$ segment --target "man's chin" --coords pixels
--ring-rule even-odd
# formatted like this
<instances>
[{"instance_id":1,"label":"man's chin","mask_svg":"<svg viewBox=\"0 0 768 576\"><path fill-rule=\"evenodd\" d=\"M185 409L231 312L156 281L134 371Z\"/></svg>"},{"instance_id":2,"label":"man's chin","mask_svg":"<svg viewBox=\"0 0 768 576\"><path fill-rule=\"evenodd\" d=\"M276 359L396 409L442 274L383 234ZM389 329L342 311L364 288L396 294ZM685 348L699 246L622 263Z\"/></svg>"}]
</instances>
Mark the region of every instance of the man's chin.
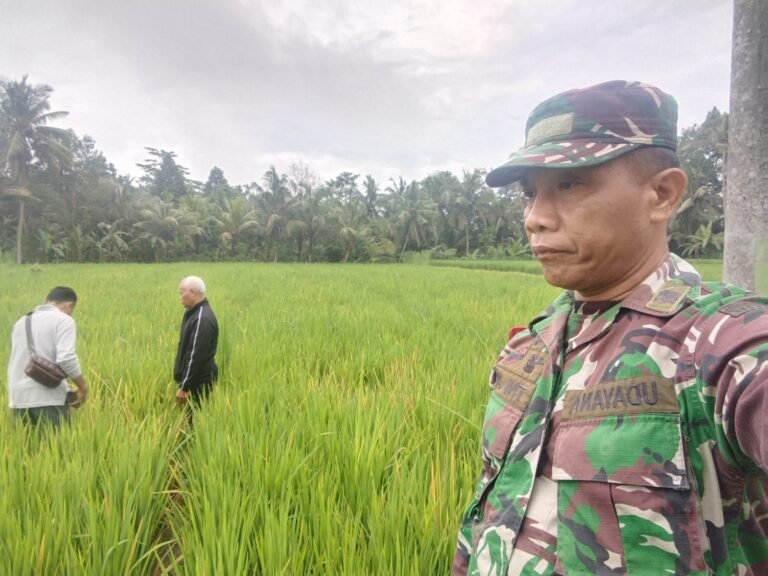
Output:
<instances>
[{"instance_id":1,"label":"man's chin","mask_svg":"<svg viewBox=\"0 0 768 576\"><path fill-rule=\"evenodd\" d=\"M552 286L568 290L571 289L567 276L561 267L557 266L549 266L543 265L542 268L544 278L548 284L552 285Z\"/></svg>"}]
</instances>

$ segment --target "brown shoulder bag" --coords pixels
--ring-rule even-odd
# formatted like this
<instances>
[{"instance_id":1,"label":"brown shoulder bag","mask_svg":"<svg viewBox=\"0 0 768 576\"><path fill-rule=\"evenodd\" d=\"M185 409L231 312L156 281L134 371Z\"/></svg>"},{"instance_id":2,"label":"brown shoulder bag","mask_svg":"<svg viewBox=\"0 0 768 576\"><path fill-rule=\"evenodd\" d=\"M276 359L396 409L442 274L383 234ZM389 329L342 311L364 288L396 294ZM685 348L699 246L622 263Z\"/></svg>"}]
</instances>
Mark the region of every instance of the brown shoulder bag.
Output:
<instances>
[{"instance_id":1,"label":"brown shoulder bag","mask_svg":"<svg viewBox=\"0 0 768 576\"><path fill-rule=\"evenodd\" d=\"M56 363L42 356L39 356L35 351L31 331L31 321L32 311L26 315L26 321L25 326L28 346L30 355L30 359L25 369L25 374L34 380L43 385L50 388L57 388L68 376L61 367Z\"/></svg>"}]
</instances>

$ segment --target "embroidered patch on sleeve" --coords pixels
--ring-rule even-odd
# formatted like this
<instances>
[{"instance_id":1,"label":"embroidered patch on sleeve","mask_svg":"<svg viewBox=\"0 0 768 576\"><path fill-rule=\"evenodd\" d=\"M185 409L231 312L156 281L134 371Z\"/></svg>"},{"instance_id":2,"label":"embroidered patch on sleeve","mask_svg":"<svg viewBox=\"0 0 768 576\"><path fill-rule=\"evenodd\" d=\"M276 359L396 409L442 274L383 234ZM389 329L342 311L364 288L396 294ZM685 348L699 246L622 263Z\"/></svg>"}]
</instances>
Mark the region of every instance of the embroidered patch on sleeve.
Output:
<instances>
[{"instance_id":1,"label":"embroidered patch on sleeve","mask_svg":"<svg viewBox=\"0 0 768 576\"><path fill-rule=\"evenodd\" d=\"M740 300L729 303L720 309L720 311L733 317L737 317L751 311L768 308L768 304L767 303L750 300Z\"/></svg>"},{"instance_id":2,"label":"embroidered patch on sleeve","mask_svg":"<svg viewBox=\"0 0 768 576\"><path fill-rule=\"evenodd\" d=\"M524 412L536 388L536 383L543 372L548 357L544 345L534 344L526 350L512 350L508 356L496 363L495 369L497 376L495 390L506 402Z\"/></svg>"}]
</instances>

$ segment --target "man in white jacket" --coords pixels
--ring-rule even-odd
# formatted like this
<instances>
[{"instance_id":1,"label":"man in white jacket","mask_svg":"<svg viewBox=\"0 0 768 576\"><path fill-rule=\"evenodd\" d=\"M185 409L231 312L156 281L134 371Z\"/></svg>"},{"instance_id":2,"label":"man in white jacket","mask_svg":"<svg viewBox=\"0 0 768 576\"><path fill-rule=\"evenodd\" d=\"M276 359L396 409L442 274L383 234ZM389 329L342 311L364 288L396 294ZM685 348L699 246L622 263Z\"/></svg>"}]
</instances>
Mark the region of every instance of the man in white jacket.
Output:
<instances>
[{"instance_id":1,"label":"man in white jacket","mask_svg":"<svg viewBox=\"0 0 768 576\"><path fill-rule=\"evenodd\" d=\"M69 388L66 380L62 380L58 387L50 388L37 382L24 373L30 358L26 329L27 315L22 316L14 325L11 336L11 351L7 374L9 405L15 418L33 424L48 422L57 428L62 421L69 421L69 407L80 407L86 398L88 388L76 353L76 325L71 316L77 301L76 293L70 287L55 287L49 292L45 304L36 307L31 314L31 335L36 354L59 364L78 389L68 396Z\"/></svg>"}]
</instances>

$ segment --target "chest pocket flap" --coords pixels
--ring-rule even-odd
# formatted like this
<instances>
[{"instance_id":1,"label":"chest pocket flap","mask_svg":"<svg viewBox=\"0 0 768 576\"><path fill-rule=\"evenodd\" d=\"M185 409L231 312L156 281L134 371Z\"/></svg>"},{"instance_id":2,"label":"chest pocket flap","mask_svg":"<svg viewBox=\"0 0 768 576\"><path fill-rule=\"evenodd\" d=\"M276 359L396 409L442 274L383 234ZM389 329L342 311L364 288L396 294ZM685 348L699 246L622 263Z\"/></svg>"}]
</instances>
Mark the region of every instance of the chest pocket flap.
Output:
<instances>
[{"instance_id":1,"label":"chest pocket flap","mask_svg":"<svg viewBox=\"0 0 768 576\"><path fill-rule=\"evenodd\" d=\"M683 490L690 488L685 462L679 412L674 385L670 380L658 377L628 379L592 386L584 390L566 392L555 444L553 459L553 478L557 480L579 480Z\"/></svg>"}]
</instances>

